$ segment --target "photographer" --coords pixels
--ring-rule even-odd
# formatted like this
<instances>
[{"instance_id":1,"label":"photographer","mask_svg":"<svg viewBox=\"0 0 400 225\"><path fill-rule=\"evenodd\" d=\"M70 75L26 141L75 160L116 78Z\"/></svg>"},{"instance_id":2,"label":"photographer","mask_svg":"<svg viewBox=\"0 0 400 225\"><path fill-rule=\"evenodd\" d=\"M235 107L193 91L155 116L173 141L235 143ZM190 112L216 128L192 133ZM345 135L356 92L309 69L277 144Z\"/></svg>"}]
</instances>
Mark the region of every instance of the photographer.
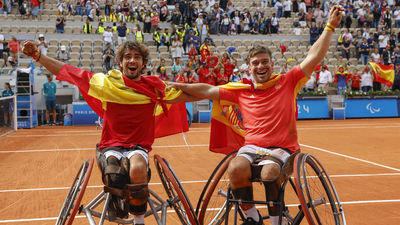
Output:
<instances>
[{"instance_id":1,"label":"photographer","mask_svg":"<svg viewBox=\"0 0 400 225\"><path fill-rule=\"evenodd\" d=\"M115 55L115 54L112 48L110 43L108 43L106 44L106 48L103 52L103 64L107 71L111 70L112 68Z\"/></svg>"},{"instance_id":2,"label":"photographer","mask_svg":"<svg viewBox=\"0 0 400 225\"><path fill-rule=\"evenodd\" d=\"M64 32L64 27L66 23L66 21L63 15L60 16L62 17L57 18L56 21L56 33L64 33L65 31Z\"/></svg>"}]
</instances>

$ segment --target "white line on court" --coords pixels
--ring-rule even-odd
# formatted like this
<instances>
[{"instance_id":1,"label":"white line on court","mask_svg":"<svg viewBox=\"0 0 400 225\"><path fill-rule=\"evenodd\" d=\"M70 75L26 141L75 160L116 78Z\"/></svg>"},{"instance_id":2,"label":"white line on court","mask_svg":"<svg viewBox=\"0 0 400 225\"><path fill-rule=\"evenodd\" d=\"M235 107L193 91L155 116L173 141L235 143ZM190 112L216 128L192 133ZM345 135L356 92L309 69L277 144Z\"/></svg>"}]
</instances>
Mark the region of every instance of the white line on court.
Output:
<instances>
[{"instance_id":1,"label":"white line on court","mask_svg":"<svg viewBox=\"0 0 400 225\"><path fill-rule=\"evenodd\" d=\"M385 168L390 169L395 171L400 172L400 169L388 166L387 166L370 161L346 155L339 153L334 152L324 149L307 145L303 144L300 144L300 145L305 147L310 148L324 152L339 156L351 159L362 162L374 165L376 166Z\"/></svg>"},{"instance_id":2,"label":"white line on court","mask_svg":"<svg viewBox=\"0 0 400 225\"><path fill-rule=\"evenodd\" d=\"M20 189L16 189L0 190L0 193L18 192L33 191L42 191L63 190L67 190L71 188L69 187L51 187L49 188L38 188ZM379 174L358 174L338 175L329 175L330 178L335 178L354 177L365 177L386 176L400 176L400 173L381 173ZM206 180L199 180L197 181L180 181L181 185L182 184L206 183L208 181ZM103 188L103 185L95 185L91 186L87 186L88 189L95 188ZM150 186L159 185L161 185L161 183L149 183ZM228 181L226 180L220 180L223 181Z\"/></svg>"},{"instance_id":3,"label":"white line on court","mask_svg":"<svg viewBox=\"0 0 400 225\"><path fill-rule=\"evenodd\" d=\"M365 204L382 203L395 203L400 202L400 199L394 199L390 200L375 200L357 201L353 201L341 202L342 205L361 204ZM20 219L16 219L4 220L0 220L0 223L10 223L23 222L42 221L57 220L57 217L49 217L45 218L40 218ZM285 206L291 207L298 206L298 204L289 204ZM219 210L219 208L210 208L206 210L208 210L212 211ZM85 218L85 216L77 216L74 218L79 219ZM173 213L176 211L172 210L167 210L167 213ZM268 206L259 206L256 208L265 208Z\"/></svg>"}]
</instances>

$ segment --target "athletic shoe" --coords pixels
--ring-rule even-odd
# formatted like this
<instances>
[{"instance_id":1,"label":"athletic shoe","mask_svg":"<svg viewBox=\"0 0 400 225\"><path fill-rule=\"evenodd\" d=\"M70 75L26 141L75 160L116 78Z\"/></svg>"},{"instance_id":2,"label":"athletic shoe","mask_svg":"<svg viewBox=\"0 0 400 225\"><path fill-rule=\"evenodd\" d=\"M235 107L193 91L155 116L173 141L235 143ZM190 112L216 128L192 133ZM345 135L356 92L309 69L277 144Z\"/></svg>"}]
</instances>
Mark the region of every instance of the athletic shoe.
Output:
<instances>
[{"instance_id":1,"label":"athletic shoe","mask_svg":"<svg viewBox=\"0 0 400 225\"><path fill-rule=\"evenodd\" d=\"M263 219L259 212L258 213L259 217L259 221L257 222L252 218L250 217L246 218L242 224L243 225L264 225L263 223Z\"/></svg>"}]
</instances>

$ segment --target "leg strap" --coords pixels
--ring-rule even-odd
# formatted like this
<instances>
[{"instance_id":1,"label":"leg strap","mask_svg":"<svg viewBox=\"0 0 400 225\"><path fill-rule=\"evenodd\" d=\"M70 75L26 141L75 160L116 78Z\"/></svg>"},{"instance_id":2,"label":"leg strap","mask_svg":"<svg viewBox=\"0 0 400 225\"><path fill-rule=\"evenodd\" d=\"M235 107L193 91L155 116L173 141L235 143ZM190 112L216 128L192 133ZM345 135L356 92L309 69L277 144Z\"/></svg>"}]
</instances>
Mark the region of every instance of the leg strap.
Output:
<instances>
[{"instance_id":1,"label":"leg strap","mask_svg":"<svg viewBox=\"0 0 400 225\"><path fill-rule=\"evenodd\" d=\"M147 202L145 202L145 203L138 206L134 205L130 205L130 212L135 215L141 215L145 213L146 213L147 209Z\"/></svg>"},{"instance_id":2,"label":"leg strap","mask_svg":"<svg viewBox=\"0 0 400 225\"><path fill-rule=\"evenodd\" d=\"M280 182L276 181L272 182L263 182L265 187L266 196L266 200L272 202L279 202L280 200L280 185L281 187ZM278 216L279 214L279 205L277 204L268 204L268 210L270 215L273 216Z\"/></svg>"},{"instance_id":3,"label":"leg strap","mask_svg":"<svg viewBox=\"0 0 400 225\"><path fill-rule=\"evenodd\" d=\"M235 199L239 199L247 201L252 201L253 199L253 190L252 186L247 186L249 187L244 187L236 189L232 189L232 193L235 198Z\"/></svg>"}]
</instances>

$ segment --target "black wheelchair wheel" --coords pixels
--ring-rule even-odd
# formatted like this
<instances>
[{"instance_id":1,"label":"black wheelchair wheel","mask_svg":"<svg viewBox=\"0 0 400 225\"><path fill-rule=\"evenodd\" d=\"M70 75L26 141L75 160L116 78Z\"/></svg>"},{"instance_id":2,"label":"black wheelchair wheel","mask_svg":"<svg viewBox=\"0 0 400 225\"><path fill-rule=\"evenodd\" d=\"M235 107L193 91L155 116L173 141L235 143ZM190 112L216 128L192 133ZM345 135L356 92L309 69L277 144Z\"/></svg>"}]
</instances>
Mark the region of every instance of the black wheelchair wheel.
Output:
<instances>
[{"instance_id":1,"label":"black wheelchair wheel","mask_svg":"<svg viewBox=\"0 0 400 225\"><path fill-rule=\"evenodd\" d=\"M63 205L56 222L56 225L63 225L65 224L70 225L72 224L76 214L77 214L78 210L89 180L93 166L94 161L92 157L89 160L84 162L79 169L77 174L74 179L70 189L63 204Z\"/></svg>"},{"instance_id":2,"label":"black wheelchair wheel","mask_svg":"<svg viewBox=\"0 0 400 225\"><path fill-rule=\"evenodd\" d=\"M331 225L329 224L339 225L346 224L343 210L335 188L327 172L317 158L310 154L302 154L295 158L295 180L298 196L301 203L302 209L307 220L310 225Z\"/></svg>"},{"instance_id":3,"label":"black wheelchair wheel","mask_svg":"<svg viewBox=\"0 0 400 225\"><path fill-rule=\"evenodd\" d=\"M227 201L227 193L229 184L229 180L227 176L226 171L231 160L235 157L237 152L235 151L224 157L214 170L208 180L199 198L198 203L196 209L196 214L201 225L206 224L210 225L213 224L222 224L225 218L225 214L226 208L231 208L232 205L226 207Z\"/></svg>"},{"instance_id":4,"label":"black wheelchair wheel","mask_svg":"<svg viewBox=\"0 0 400 225\"><path fill-rule=\"evenodd\" d=\"M170 206L174 209L178 216L182 224L187 225L197 225L198 222L195 216L193 208L182 186L177 177L168 163L165 159L156 154L154 157L155 166L159 175L164 188L167 194L169 199L167 201Z\"/></svg>"}]
</instances>

